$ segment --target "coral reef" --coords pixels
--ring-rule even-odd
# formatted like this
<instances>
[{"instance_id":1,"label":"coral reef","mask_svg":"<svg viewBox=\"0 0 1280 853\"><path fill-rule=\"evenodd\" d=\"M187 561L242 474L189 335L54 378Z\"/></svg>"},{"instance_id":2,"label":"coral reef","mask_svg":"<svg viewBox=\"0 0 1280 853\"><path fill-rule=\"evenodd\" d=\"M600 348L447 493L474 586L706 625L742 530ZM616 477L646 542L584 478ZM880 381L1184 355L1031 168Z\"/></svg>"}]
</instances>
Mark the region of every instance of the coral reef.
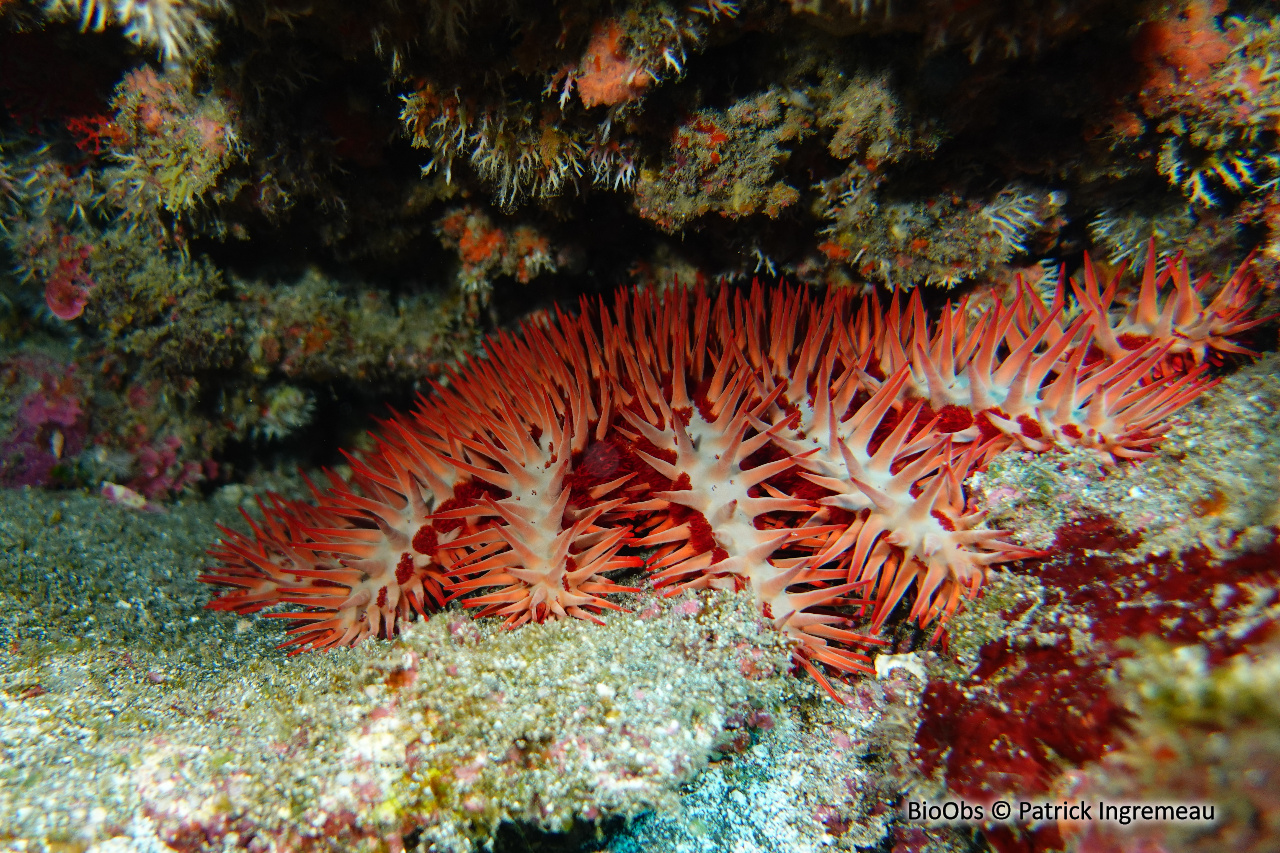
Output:
<instances>
[{"instance_id":1,"label":"coral reef","mask_svg":"<svg viewBox=\"0 0 1280 853\"><path fill-rule=\"evenodd\" d=\"M206 256L191 257L183 229L219 196L221 170L210 165L203 184L195 164L182 158L217 156L203 138L201 104L169 104L163 109L140 99L137 88L161 98L178 98L175 89L147 69L131 76L120 109L138 123L158 122L145 147L126 157L128 134L116 133L101 160L129 164L73 171L28 146L13 156L14 191L7 201L6 239L24 281L44 282L41 305L55 321L49 332L60 333L63 322L91 331L96 347L76 358L86 391L82 402L98 436L91 456L62 467L62 486L108 479L139 489L138 472L102 460L132 456L143 469L155 471L140 491L152 498L198 483L205 476L160 474L171 469L216 471L211 458L229 443L254 438L273 440L308 424L319 386L336 381L360 387L387 387L438 373L447 361L473 347L484 304L457 283L450 290L409 293L397 299L361 283L337 283L313 268L286 283L225 278ZM536 237L516 233L529 243L518 263L531 274L549 263Z\"/></svg>"},{"instance_id":2,"label":"coral reef","mask_svg":"<svg viewBox=\"0 0 1280 853\"><path fill-rule=\"evenodd\" d=\"M873 276L891 285L903 286L919 282L947 288L978 277L1022 251L1024 241L1061 207L1061 200L1053 194L1032 195L1016 187L1005 188L985 205L953 195L935 197L919 202L878 200L868 192L875 183L846 174L832 189L844 187L827 212L833 223L828 229L829 239L818 248L828 259L854 266L864 275Z\"/></svg>"},{"instance_id":3,"label":"coral reef","mask_svg":"<svg viewBox=\"0 0 1280 853\"><path fill-rule=\"evenodd\" d=\"M1270 684L1277 489L1275 314L1280 308L1280 16L1263 0L553 0L416 0L363 4L319 0L0 0L0 500L1 752L0 837L59 851L107 845L443 848L502 845L504 833L581 832L606 849L742 844L743 850L929 850L1275 846L1266 785L1274 728L1260 685ZM1227 818L1210 832L1148 826L1133 834L1071 824L924 826L898 811L906 797L1215 797ZM205 578L231 588L204 614L190 554L162 540L216 538L188 514L235 508ZM333 648L363 639L359 648L284 659L268 647ZM232 732L253 758L225 753ZM687 820L671 816L686 782ZM98 572L120 547L133 559Z\"/></svg>"},{"instance_id":4,"label":"coral reef","mask_svg":"<svg viewBox=\"0 0 1280 853\"><path fill-rule=\"evenodd\" d=\"M306 224L330 243L349 241L369 215L397 232L413 232L409 207L462 195L488 196L499 209L534 205L563 214L582 209L575 196L621 195L619 207L668 231L684 231L726 217L731 238L711 271L740 271L732 255L758 252L769 268L813 281L877 280L896 286L969 282L1020 256L1054 246L1066 221L1132 206L1134 184L1158 162L1180 184L1228 181L1241 222L1266 218L1248 207L1271 186L1265 175L1272 24L1257 14L1219 21L1220 7L1199 1L1152 9L1137 3L1059 2L1051 13L1008 2L961 9L948 1L900 4L628 3L614 9L568 2L517 10L503 3L412 3L399 12L375 6L355 13L330 2L300 10L263 0L231 19L218 4L46 4L43 15L94 29L120 24L171 61L164 71L126 70L111 109L61 106L65 133L116 160L104 182L127 210L141 194L183 216L185 229L228 237L249 234L267 220L304 222L309 200L331 215ZM1015 150L1016 170L975 143L982 112L1010 113L1005 101L1041 94L1065 117L1089 117L1073 154L1060 145L1037 164L1041 131L1014 114L996 151ZM1115 73L1137 77L1138 87L1097 104L1097 92L1033 86L1051 80L1052 63L1085 66L1097 52L1125 55L1115 33L1135 34L1134 61ZM415 180L393 165L391 110L398 113L406 140L425 151L431 188L398 211L385 204L387 184ZM1246 147L1253 154L1172 156L1172 150L1204 145ZM383 76L400 101L380 104L359 81ZM1017 62L1032 70L1027 87L999 76ZM783 213L784 240L752 233ZM19 30L37 30L41 21L15 11L8 14ZM12 87L24 95L37 84L18 73ZM1260 109L1240 110L1241 93L1254 95ZM161 37L166 21L180 22L178 37ZM884 51L905 37L921 49ZM362 183L342 177L352 167L373 180ZM165 124L182 103L182 127ZM1168 116L1186 116L1182 132L1169 125ZM1127 180L1107 191L1101 177Z\"/></svg>"},{"instance_id":5,"label":"coral reef","mask_svg":"<svg viewBox=\"0 0 1280 853\"><path fill-rule=\"evenodd\" d=\"M218 189L219 195L204 201L231 163L244 158L243 144L236 129L237 119L226 101L211 94L196 98L190 87L145 67L129 72L120 83L112 103L114 117L108 126L110 143L108 157L113 165L104 173L106 199L127 217L145 219L157 206L171 213L189 212L199 204L215 204L219 199L232 199L239 187Z\"/></svg>"},{"instance_id":6,"label":"coral reef","mask_svg":"<svg viewBox=\"0 0 1280 853\"><path fill-rule=\"evenodd\" d=\"M1238 17L1217 23L1228 5L1220 0L1190 0L1180 5L1176 18L1148 23L1139 37L1140 58L1149 74L1137 98L1144 117L1163 137L1156 166L1158 171L1185 194L1192 204L1211 207L1222 203L1218 197L1227 194L1242 195L1276 178L1280 160L1268 153L1275 134L1268 126L1280 107L1280 81L1275 70L1276 22L1252 22Z\"/></svg>"},{"instance_id":7,"label":"coral reef","mask_svg":"<svg viewBox=\"0 0 1280 853\"><path fill-rule=\"evenodd\" d=\"M464 292L486 294L492 287L492 280L503 275L512 277L521 284L526 284L541 273L556 271L556 261L550 256L550 241L535 228L525 225L504 229L496 225L488 215L479 209L467 207L450 211L435 224L444 246L457 251L461 265L458 274L459 285Z\"/></svg>"},{"instance_id":8,"label":"coral reef","mask_svg":"<svg viewBox=\"0 0 1280 853\"><path fill-rule=\"evenodd\" d=\"M12 425L9 432L0 443L0 483L6 487L66 484L70 479L63 457L73 458L83 450L87 429L83 387L71 365L58 365L50 359L34 357L18 357L0 361L0 379L4 392L2 397L4 408L16 407L16 411L3 411L3 421Z\"/></svg>"},{"instance_id":9,"label":"coral reef","mask_svg":"<svg viewBox=\"0 0 1280 853\"><path fill-rule=\"evenodd\" d=\"M673 231L712 211L728 218L740 218L760 211L773 220L799 199L799 191L779 180L775 167L788 157L784 145L804 135L809 116L792 106L782 92L768 91L755 98L740 100L726 111L704 110L695 114L676 130L661 173L642 171L635 189L637 213L665 230Z\"/></svg>"},{"instance_id":10,"label":"coral reef","mask_svg":"<svg viewBox=\"0 0 1280 853\"><path fill-rule=\"evenodd\" d=\"M45 486L68 487L116 480L147 498L167 498L217 473L218 465L209 457L210 446L188 423L154 407L154 387L135 385L118 401L104 393L103 377L85 373L74 364L43 353L11 355L0 360L1 388L0 423L6 424L0 480L5 486Z\"/></svg>"},{"instance_id":11,"label":"coral reef","mask_svg":"<svg viewBox=\"0 0 1280 853\"><path fill-rule=\"evenodd\" d=\"M167 60L179 59L212 41L212 33L207 19L229 11L224 0L126 0L119 2L104 0L51 0L43 4L43 13L53 20L68 19L79 22L81 29L101 31L109 26L121 28L126 38L142 46L153 49Z\"/></svg>"}]
</instances>

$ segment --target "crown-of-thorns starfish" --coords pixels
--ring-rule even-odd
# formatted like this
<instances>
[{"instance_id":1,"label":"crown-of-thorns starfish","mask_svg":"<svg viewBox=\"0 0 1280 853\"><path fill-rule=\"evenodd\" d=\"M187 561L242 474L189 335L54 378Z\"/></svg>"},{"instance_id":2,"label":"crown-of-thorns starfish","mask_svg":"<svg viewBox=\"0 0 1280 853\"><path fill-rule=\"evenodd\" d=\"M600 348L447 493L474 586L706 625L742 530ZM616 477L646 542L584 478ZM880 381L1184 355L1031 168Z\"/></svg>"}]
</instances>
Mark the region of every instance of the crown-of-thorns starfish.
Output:
<instances>
[{"instance_id":1,"label":"crown-of-thorns starfish","mask_svg":"<svg viewBox=\"0 0 1280 853\"><path fill-rule=\"evenodd\" d=\"M764 618L795 641L795 660L836 696L827 675L867 671L878 635L904 599L907 619L937 628L980 588L991 566L1032 554L985 525L962 486L969 473L1006 448L1083 447L1107 461L1151 454L1170 417L1208 386L1202 352L1239 352L1230 335L1256 324L1248 317L1255 290L1239 272L1196 318L1204 281L1187 290L1184 270L1155 275L1149 262L1137 304L1120 322L1110 318L1115 282L1100 290L1088 265L1076 317L1068 322L1062 294L1047 307L1025 287L1014 302L971 319L965 306L946 306L932 324L917 293L903 312L895 295L886 313L877 301L790 287L619 293L611 303L582 301L579 311L498 335L407 413L383 421L373 452L350 460L351 475L313 488L315 506L271 496L246 534L227 529L202 580L233 588L209 607L252 614L282 603L303 608L266 614L295 621L285 645L294 653L394 636L403 621L457 601L509 625L571 617L594 620L639 588L620 584L619 573L642 579L665 596L705 588L751 591ZM1150 339L1112 353L1117 328L1153 330ZM1206 330L1178 361L1168 334L1185 337ZM1168 278L1178 290L1160 309L1159 289Z\"/></svg>"}]
</instances>

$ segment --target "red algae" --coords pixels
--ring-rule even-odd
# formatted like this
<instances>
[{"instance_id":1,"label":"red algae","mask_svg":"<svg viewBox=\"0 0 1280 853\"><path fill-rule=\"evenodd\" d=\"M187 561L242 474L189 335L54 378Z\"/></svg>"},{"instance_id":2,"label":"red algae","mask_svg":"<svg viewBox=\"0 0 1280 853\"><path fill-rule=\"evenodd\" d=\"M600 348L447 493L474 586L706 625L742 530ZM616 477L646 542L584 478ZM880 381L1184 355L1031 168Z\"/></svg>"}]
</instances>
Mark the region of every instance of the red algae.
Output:
<instances>
[{"instance_id":1,"label":"red algae","mask_svg":"<svg viewBox=\"0 0 1280 853\"><path fill-rule=\"evenodd\" d=\"M1058 591L1063 603L1080 609L1091 618L1093 636L1112 656L1125 654L1123 640L1149 635L1159 636L1172 644L1199 643L1207 647L1211 664L1238 653L1263 637L1270 628L1265 623L1242 633L1226 632L1223 627L1237 620L1248 603L1242 589L1248 584L1280 586L1280 545L1274 539L1264 548L1217 560L1206 549L1191 549L1175 555L1155 555L1129 563L1122 552L1138 547L1140 535L1122 532L1106 519L1092 518L1066 526L1060 533L1056 550L1059 555L1030 568L1047 587Z\"/></svg>"},{"instance_id":2,"label":"red algae","mask_svg":"<svg viewBox=\"0 0 1280 853\"><path fill-rule=\"evenodd\" d=\"M1199 548L1174 555L1135 556L1142 536L1124 532L1110 519L1094 515L1061 527L1052 555L1027 562L1023 570L1041 584L1040 615L1023 637L1001 637L980 648L977 667L965 681L932 680L925 691L915 751L923 771L943 780L952 793L985 803L1000 797L1052 796L1068 786L1068 773L1096 762L1127 744L1135 713L1114 690L1116 664L1134 655L1143 637L1159 637L1163 643L1201 647L1210 666L1228 660L1276 634L1272 621L1251 618L1250 586L1273 590L1280 581L1280 540L1273 538L1261 549L1218 560ZM990 843L999 851L1066 849L1056 824L1035 827L995 826L983 829ZM1003 614L1010 619L1028 615L1029 601ZM1044 615L1057 610L1078 616L1055 622Z\"/></svg>"},{"instance_id":3,"label":"red algae","mask_svg":"<svg viewBox=\"0 0 1280 853\"><path fill-rule=\"evenodd\" d=\"M979 667L972 674L973 684L958 685L945 680L933 680L926 689L916 746L923 770L928 774L941 770L950 790L972 802L989 802L1001 796L1017 795L1026 797L1047 793L1066 767L1078 766L1097 759L1116 746L1126 730L1127 711L1110 695L1107 678L1108 664L1080 659L1070 648L1048 647L1014 648L1006 638L982 648Z\"/></svg>"}]
</instances>

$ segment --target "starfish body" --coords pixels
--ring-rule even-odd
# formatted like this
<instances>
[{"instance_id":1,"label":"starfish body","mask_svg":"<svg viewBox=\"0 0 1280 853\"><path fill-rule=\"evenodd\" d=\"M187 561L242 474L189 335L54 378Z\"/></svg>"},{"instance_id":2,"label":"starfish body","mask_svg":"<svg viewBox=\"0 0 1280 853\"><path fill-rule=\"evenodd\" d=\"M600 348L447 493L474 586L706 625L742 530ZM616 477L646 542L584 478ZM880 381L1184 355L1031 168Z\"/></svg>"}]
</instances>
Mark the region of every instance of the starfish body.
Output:
<instances>
[{"instance_id":1,"label":"starfish body","mask_svg":"<svg viewBox=\"0 0 1280 853\"><path fill-rule=\"evenodd\" d=\"M400 622L457 600L511 626L565 617L598 620L620 592L640 592L613 579L620 571L641 574L664 596L704 588L751 590L764 618L795 641L795 661L831 690L826 674L866 672L883 626L911 591L908 619L939 629L965 598L975 595L992 565L1029 556L1002 531L987 529L964 493L965 477L1005 448L1086 447L1108 462L1151 454L1174 414L1209 386L1200 345L1184 349L1192 358L1171 362L1168 329L1205 329L1203 351L1237 352L1230 332L1249 327L1239 273L1203 312L1220 320L1191 318L1183 283L1154 321L1148 317L1160 280L1144 281L1136 315L1115 325L1109 318L1114 284L1100 292L1089 266L1074 319L1066 320L1063 297L1046 306L1027 291L971 320L964 306L946 307L931 325L917 294L902 311L896 296L883 314L878 301L788 287L620 293L611 304L582 302L579 312L498 336L411 411L383 422L373 451L352 462L349 482L333 475L312 506L272 496L247 534L226 530L203 580L233 588L209 606L248 614L286 603L303 610L266 614L296 621L285 644L295 653L395 635ZM1111 346L1116 329L1151 324L1161 333L1129 349Z\"/></svg>"}]
</instances>

